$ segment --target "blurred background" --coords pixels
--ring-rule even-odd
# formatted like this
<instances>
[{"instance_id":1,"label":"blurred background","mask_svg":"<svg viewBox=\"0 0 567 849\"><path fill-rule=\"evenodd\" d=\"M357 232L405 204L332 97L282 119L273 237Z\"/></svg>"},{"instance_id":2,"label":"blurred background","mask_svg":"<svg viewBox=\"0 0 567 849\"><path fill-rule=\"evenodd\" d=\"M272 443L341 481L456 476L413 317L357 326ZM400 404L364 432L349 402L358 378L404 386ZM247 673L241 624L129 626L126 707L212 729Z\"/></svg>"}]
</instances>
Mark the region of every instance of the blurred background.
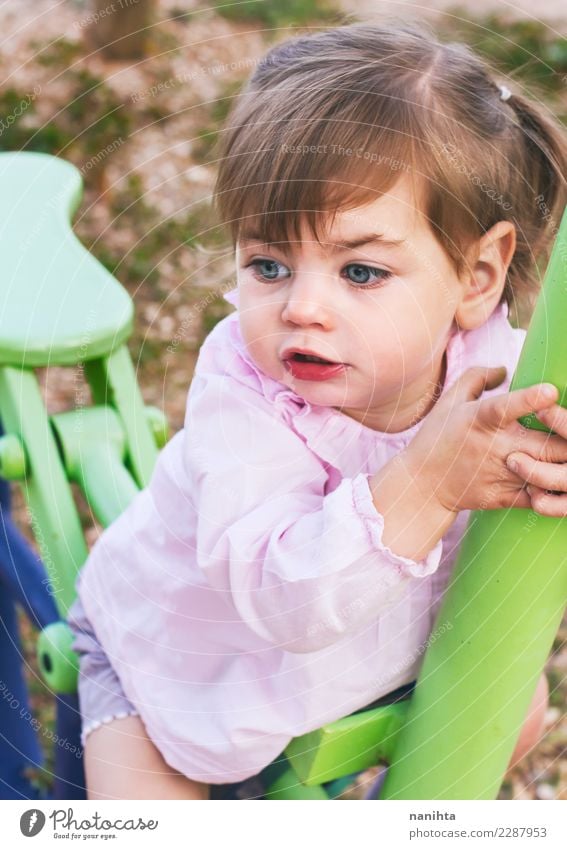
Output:
<instances>
[{"instance_id":1,"label":"blurred background","mask_svg":"<svg viewBox=\"0 0 567 849\"><path fill-rule=\"evenodd\" d=\"M482 0L456 5L437 0L427 4L357 0L246 0L236 3L214 0L207 4L181 0L5 0L0 7L0 150L34 150L61 156L75 164L83 176L85 193L73 228L88 249L114 274L135 300L136 324L129 346L146 403L164 408L174 433L182 427L187 393L199 347L216 322L233 310L221 295L236 284L228 235L216 225L210 201L215 176L214 141L234 96L269 46L294 34L352 22L366 15L430 19L443 40L463 39L498 67L503 79L517 80L567 124L567 8L563 0L517 0L513 3ZM517 766L500 791L500 799L567 799L566 628L565 622L546 668L551 694L544 739L536 751ZM37 673L34 634L22 616L28 681L46 755L46 769L33 773L36 783L50 787L53 764L53 701ZM72 369L52 369L40 375L50 414L77 404L77 376ZM93 540L97 532L90 511L77 493L87 534ZM15 517L30 540L23 501L15 490ZM529 315L511 316L514 323L527 327ZM347 795L357 797L357 787Z\"/></svg>"}]
</instances>

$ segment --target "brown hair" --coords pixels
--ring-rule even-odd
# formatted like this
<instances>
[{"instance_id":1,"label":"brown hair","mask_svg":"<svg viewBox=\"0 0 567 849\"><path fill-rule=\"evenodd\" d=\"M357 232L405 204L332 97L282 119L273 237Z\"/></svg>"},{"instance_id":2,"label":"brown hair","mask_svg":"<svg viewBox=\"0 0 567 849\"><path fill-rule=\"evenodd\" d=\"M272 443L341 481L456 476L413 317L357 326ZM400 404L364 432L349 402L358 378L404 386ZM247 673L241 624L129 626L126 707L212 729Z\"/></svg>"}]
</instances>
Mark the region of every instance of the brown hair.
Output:
<instances>
[{"instance_id":1,"label":"brown hair","mask_svg":"<svg viewBox=\"0 0 567 849\"><path fill-rule=\"evenodd\" d=\"M441 43L425 24L356 23L289 39L269 49L233 105L215 151L220 160L214 195L215 209L236 245L243 224L251 226L264 242L286 242L299 238L302 219L320 242L324 211L347 210L369 202L392 187L405 169L425 181L424 210L433 232L461 274L468 246L500 219L511 220L516 225L517 242L502 300L530 298L549 252L567 197L567 141L562 127L535 102L516 92L505 100L489 66L463 43Z\"/></svg>"}]
</instances>

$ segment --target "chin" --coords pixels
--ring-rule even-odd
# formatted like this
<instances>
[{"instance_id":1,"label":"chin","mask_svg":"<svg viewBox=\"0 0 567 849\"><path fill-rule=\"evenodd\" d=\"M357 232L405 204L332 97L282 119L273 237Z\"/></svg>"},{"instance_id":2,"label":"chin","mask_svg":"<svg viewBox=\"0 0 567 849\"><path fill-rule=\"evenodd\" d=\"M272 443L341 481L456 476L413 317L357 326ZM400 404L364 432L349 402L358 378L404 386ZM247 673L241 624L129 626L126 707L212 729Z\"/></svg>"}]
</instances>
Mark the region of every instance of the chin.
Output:
<instances>
[{"instance_id":1,"label":"chin","mask_svg":"<svg viewBox=\"0 0 567 849\"><path fill-rule=\"evenodd\" d=\"M298 380L290 381L288 376L286 381L286 385L300 396L313 403L328 406L338 409L348 405L348 401L344 396L344 392L339 387L330 385L326 382L308 381L304 381Z\"/></svg>"}]
</instances>

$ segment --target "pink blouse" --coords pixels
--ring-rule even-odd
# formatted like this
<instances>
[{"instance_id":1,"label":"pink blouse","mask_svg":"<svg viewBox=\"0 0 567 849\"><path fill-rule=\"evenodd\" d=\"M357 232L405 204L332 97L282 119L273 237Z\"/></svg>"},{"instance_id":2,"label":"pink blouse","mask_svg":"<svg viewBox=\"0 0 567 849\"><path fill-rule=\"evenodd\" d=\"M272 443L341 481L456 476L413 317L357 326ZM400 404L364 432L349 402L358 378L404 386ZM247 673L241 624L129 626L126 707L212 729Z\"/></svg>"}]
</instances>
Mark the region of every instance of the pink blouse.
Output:
<instances>
[{"instance_id":1,"label":"pink blouse","mask_svg":"<svg viewBox=\"0 0 567 849\"><path fill-rule=\"evenodd\" d=\"M202 346L188 396L185 425L161 451L150 484L99 538L78 578L78 591L87 615L125 690L166 762L189 777L213 783L233 782L256 774L284 749L291 739L350 713L416 677L470 512L461 512L443 539L419 562L397 555L382 544L383 518L374 506L368 479L414 438L423 421L398 434L374 431L332 408L309 404L293 391L259 371L245 350L236 310L216 325ZM507 392L527 332L509 325L507 305L501 304L483 326L471 332L454 329L447 350L446 391L463 371L474 365L507 365L507 381L484 395ZM235 290L224 297L237 307Z\"/></svg>"}]
</instances>

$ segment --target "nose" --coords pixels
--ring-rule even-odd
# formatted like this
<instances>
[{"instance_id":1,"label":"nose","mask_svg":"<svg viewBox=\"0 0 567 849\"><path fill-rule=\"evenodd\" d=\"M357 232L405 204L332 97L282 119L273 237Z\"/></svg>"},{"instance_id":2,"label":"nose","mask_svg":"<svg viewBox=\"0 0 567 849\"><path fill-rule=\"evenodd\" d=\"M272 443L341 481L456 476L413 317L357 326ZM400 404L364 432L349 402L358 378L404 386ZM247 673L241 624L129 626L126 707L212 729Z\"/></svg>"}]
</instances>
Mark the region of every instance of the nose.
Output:
<instances>
[{"instance_id":1,"label":"nose","mask_svg":"<svg viewBox=\"0 0 567 849\"><path fill-rule=\"evenodd\" d=\"M282 312L282 318L284 322L300 326L318 325L325 328L332 328L337 307L333 302L332 280L331 275L312 271L304 271L300 273L295 272L292 280L287 290L287 295Z\"/></svg>"}]
</instances>

